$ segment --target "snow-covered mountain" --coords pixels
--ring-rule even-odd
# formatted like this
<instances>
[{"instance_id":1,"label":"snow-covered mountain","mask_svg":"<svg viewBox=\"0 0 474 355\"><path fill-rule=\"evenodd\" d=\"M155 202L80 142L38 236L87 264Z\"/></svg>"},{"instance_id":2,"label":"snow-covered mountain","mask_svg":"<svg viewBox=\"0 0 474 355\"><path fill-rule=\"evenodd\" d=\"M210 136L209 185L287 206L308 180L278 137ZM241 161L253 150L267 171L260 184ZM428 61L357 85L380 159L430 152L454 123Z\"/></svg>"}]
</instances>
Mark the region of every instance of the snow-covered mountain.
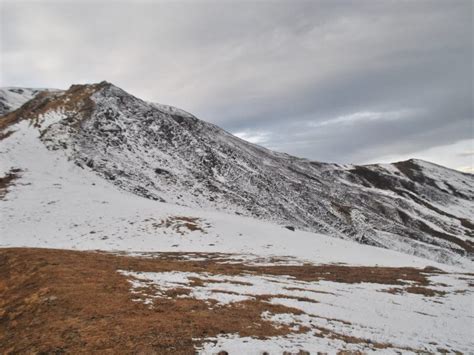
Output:
<instances>
[{"instance_id":1,"label":"snow-covered mountain","mask_svg":"<svg viewBox=\"0 0 474 355\"><path fill-rule=\"evenodd\" d=\"M470 328L474 263L466 256L471 224L468 213L472 208L472 177L424 162L412 161L380 166L343 166L310 162L267 150L241 140L176 108L140 101L108 83L74 86L66 91L37 92L34 98L17 97L15 105L22 107L0 118L0 353L85 353L233 354L382 353L386 354L467 353L474 347ZM413 252L456 265L448 265L408 254ZM382 244L385 249L363 243Z\"/></svg>"},{"instance_id":2,"label":"snow-covered mountain","mask_svg":"<svg viewBox=\"0 0 474 355\"><path fill-rule=\"evenodd\" d=\"M51 90L49 89L36 89L30 88L8 87L0 88L0 116L17 109L26 102L30 100L34 97L39 93L43 91Z\"/></svg>"},{"instance_id":3,"label":"snow-covered mountain","mask_svg":"<svg viewBox=\"0 0 474 355\"><path fill-rule=\"evenodd\" d=\"M14 109L24 100L24 105L0 118L0 136L9 136L14 130L14 124L26 118L40 129L42 141L48 149L62 151L71 160L84 169L93 171L126 191L155 200L196 208L222 211L254 217L305 230L326 234L429 258L446 263L455 264L466 258L472 258L474 230L474 176L445 168L428 162L413 160L384 165L340 165L315 162L272 151L239 139L216 126L205 122L184 111L168 106L145 102L106 82L90 85L74 85L66 91L43 91L39 93L25 89L21 96L13 96L11 89L2 92L3 111Z\"/></svg>"}]
</instances>

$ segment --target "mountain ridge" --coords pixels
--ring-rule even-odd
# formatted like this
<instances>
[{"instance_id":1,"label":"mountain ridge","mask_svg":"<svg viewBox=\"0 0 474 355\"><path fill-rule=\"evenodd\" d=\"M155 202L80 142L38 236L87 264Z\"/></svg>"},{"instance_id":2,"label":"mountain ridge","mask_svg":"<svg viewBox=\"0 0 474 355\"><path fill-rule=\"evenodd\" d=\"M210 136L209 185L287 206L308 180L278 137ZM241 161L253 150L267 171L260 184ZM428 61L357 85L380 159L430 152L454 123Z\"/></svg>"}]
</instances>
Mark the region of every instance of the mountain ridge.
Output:
<instances>
[{"instance_id":1,"label":"mountain ridge","mask_svg":"<svg viewBox=\"0 0 474 355\"><path fill-rule=\"evenodd\" d=\"M472 257L474 225L470 217L474 214L474 176L417 159L412 159L391 164L346 165L317 162L273 151L245 141L180 109L144 101L107 82L96 84L71 86L68 90L37 93L22 106L0 118L0 128L6 132L11 124L28 117L40 127L42 141L49 149L62 151L78 165L91 170L123 189L148 198L197 208L214 209L255 217L306 230L325 233L366 244L398 250L444 262L454 263L457 257ZM41 121L51 122L48 126L41 128Z\"/></svg>"},{"instance_id":2,"label":"mountain ridge","mask_svg":"<svg viewBox=\"0 0 474 355\"><path fill-rule=\"evenodd\" d=\"M34 87L10 86L6 87L0 87L0 102L6 102L12 104L6 93L7 91L14 92L19 90L24 91L30 91L32 94L28 96L26 94L24 99L14 101L12 105L2 111L0 109L0 117L18 109L25 103L30 100L43 91L60 92L64 92L69 89L58 89ZM420 158L409 158L405 160L395 161L388 163L371 163L363 164L341 163L327 163L330 164L345 166L353 165L364 166L377 166L386 165L409 162L422 162L437 166L441 168L469 175L474 175L472 173L452 168ZM197 117L187 111L175 106L163 104L152 101L141 100L156 107L161 110L166 110L172 113L178 113L197 118ZM252 145L280 154L292 156L290 154L283 152L278 152L252 142L246 140L235 135L234 137ZM80 85L89 85L106 84L116 86L112 83L104 80L96 84L75 84L71 86ZM301 157L298 157L299 159L317 163L321 161ZM221 129L232 135L233 134L215 124L207 122L210 125L212 125Z\"/></svg>"}]
</instances>

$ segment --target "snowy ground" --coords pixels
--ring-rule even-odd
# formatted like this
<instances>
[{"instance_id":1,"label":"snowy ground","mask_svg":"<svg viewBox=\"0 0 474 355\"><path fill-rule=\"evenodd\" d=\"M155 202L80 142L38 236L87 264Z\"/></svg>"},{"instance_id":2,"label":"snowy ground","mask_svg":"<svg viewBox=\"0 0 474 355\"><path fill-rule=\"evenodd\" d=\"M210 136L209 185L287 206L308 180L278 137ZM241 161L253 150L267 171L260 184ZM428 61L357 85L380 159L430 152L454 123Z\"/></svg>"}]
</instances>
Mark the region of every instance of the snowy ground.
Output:
<instances>
[{"instance_id":1,"label":"snowy ground","mask_svg":"<svg viewBox=\"0 0 474 355\"><path fill-rule=\"evenodd\" d=\"M418 294L394 294L389 292L394 286L369 283L357 284L324 281L312 282L303 281L287 276L255 275L234 276L187 272L168 272L160 273L119 271L130 278L132 293L144 296L135 300L153 306L153 300L165 296L164 292L177 288L189 289L189 293L181 296L207 301L212 300L217 302L217 307L265 296L268 302L301 310L304 314L270 314L264 311L262 318L269 319L278 324L289 324L297 330L302 326L309 327L309 331L292 335L286 338L271 338L267 340L243 339L236 335L224 335L206 343L201 350L205 353L213 353L223 350L233 353L260 354L263 350L278 354L284 351L297 352L299 348L314 353L318 351L329 351L336 346L341 349L354 351L358 350L369 351L374 350L373 344L389 344L385 352L404 351L419 349L426 351L435 351L439 348L447 348L467 352L474 346L472 340L472 330L464 325L472 324L473 316L464 310L471 308L472 293L458 292L469 288L465 275L433 276L430 281L442 285L435 288L448 294L437 297L428 297ZM342 340L345 335L363 339L371 339L370 343L346 343ZM321 334L328 330L339 335L341 339L329 339ZM203 285L189 286L195 278L203 281Z\"/></svg>"},{"instance_id":2,"label":"snowy ground","mask_svg":"<svg viewBox=\"0 0 474 355\"><path fill-rule=\"evenodd\" d=\"M217 252L264 256L284 256L317 263L344 263L356 265L406 266L422 267L430 265L445 269L450 267L393 251L361 245L319 234L300 231L291 231L281 226L244 217L211 211L199 210L148 200L120 190L92 173L73 164L59 151L53 152L47 150L38 138L39 133L36 128L29 127L27 122L21 122L12 128L18 132L0 142L0 153L2 157L0 168L0 176L15 168L23 171L0 205L2 222L0 226L0 247L16 246L45 247L86 250L91 249L147 252L156 251ZM186 221L179 221L179 216L197 219L198 230L181 227L182 233L175 233L177 228ZM172 224L163 223L170 219ZM472 265L465 265L473 270Z\"/></svg>"},{"instance_id":3,"label":"snowy ground","mask_svg":"<svg viewBox=\"0 0 474 355\"><path fill-rule=\"evenodd\" d=\"M206 280L205 286L193 287L190 297L216 300L220 306L265 294L273 295L268 302L280 304L302 310L302 315L262 313L262 318L271 319L277 324L293 323L296 331L301 326L309 327L309 331L285 337L264 340L241 338L237 335L224 335L207 341L200 351L213 354L222 348L231 353L249 353L293 351L297 348L309 351L328 351L339 349L371 351L370 344L348 343L342 339L329 339L318 335L320 326L344 335L367 339L375 342L393 344L396 348L386 348L387 352L411 348L435 351L439 348L452 349L468 352L474 348L473 339L472 277L460 274L474 269L473 264L465 264L462 269L388 250L361 245L319 234L289 230L284 227L240 216L188 208L144 199L118 189L92 173L69 162L61 152L50 152L39 140L39 131L22 121L12 128L17 132L0 142L0 176L4 176L12 169L21 169L20 177L10 186L4 199L0 201L0 247L42 247L87 250L100 250L135 253L164 252L188 252L227 253L250 262L270 262L273 256L292 264L323 264L340 263L352 265L403 267L418 267L433 266L451 273L432 277L436 290L447 292L442 296L427 296L416 294L383 292L394 286L386 285L320 281L306 282L282 276L264 276L252 275L238 276L201 274L193 275L184 272L154 273L118 271L131 279L131 292L138 292L143 282L154 284L158 292L146 295L151 300L162 296L159 291L179 286L189 287L189 277L194 276ZM313 302L295 299L310 298Z\"/></svg>"}]
</instances>

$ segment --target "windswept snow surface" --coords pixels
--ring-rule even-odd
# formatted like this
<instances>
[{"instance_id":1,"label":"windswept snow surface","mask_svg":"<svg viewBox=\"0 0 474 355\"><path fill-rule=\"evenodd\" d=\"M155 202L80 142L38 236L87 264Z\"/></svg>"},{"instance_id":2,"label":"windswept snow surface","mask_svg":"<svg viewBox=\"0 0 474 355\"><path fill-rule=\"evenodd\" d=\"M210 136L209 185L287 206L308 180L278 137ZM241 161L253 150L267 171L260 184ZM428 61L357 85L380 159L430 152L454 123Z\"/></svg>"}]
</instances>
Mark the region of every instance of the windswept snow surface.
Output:
<instances>
[{"instance_id":1,"label":"windswept snow surface","mask_svg":"<svg viewBox=\"0 0 474 355\"><path fill-rule=\"evenodd\" d=\"M21 169L20 177L9 187L6 196L0 202L0 247L39 247L127 252L133 255L146 255L153 252L206 252L231 253L236 258L252 263L272 262L273 257L295 264L311 263L316 264L345 263L350 265L424 267L429 265L451 272L436 279L443 289L453 289L446 297L427 298L421 295L387 293L387 285L369 284L346 284L326 281L302 282L289 277L248 275L240 276L197 274L180 272L158 273L118 270L131 281L131 293L141 292L144 284L154 284L159 290L146 296L148 305L162 295L159 291L189 284L189 278L195 276L207 280L208 285L192 289L191 298L216 300L218 308L266 293L272 296L270 302L300 309L304 315L262 313L261 318L272 320L275 324L292 324L296 332L288 336L265 339L227 335L206 339L200 351L205 354L213 354L223 349L232 354L268 352L276 354L303 349L310 351L333 351L337 349L372 351L370 344L348 343L342 340L320 337L320 326L343 335L352 335L380 342L391 342L396 347L383 350L388 353L410 346L435 351L439 347L469 352L473 345L469 326L472 322L472 292L465 292L468 281L459 274L474 268L470 261L461 258L459 267L450 266L393 251L360 244L319 234L301 231L291 231L281 226L246 217L158 202L121 190L95 174L86 167L79 167L69 160L63 150L49 151L38 136L48 127L60 124L66 115L62 110L41 115L40 127L32 127L27 120L13 126L14 133L0 142L0 177L15 169ZM312 297L315 302L298 301L295 296ZM309 332L297 333L298 328L307 326ZM291 286L300 289L289 292Z\"/></svg>"},{"instance_id":2,"label":"windswept snow surface","mask_svg":"<svg viewBox=\"0 0 474 355\"><path fill-rule=\"evenodd\" d=\"M474 176L450 170L436 165L414 160L381 166L377 165L360 166L319 163L268 150L240 139L177 108L144 102L108 82L90 85L75 85L62 94L34 99L33 105L43 110L60 105L69 106L71 111L62 124L53 126L44 133L41 140L49 149L65 151L69 159L80 165L85 166L122 189L147 198L198 209L207 208L232 214L236 213L276 223L294 226L300 229L396 250L445 263L457 264L458 257L472 258L472 235L474 228ZM35 117L35 110L27 107L24 113Z\"/></svg>"},{"instance_id":3,"label":"windswept snow surface","mask_svg":"<svg viewBox=\"0 0 474 355\"><path fill-rule=\"evenodd\" d=\"M418 294L396 294L389 292L393 286L369 283L357 284L323 281L312 282L296 280L290 276L250 275L237 276L190 272L133 272L120 270L121 274L130 278L131 292L139 298L134 299L152 307L155 299L165 297L165 292L177 288L186 289L190 292L178 297L210 301L212 307L224 307L229 304L254 299L259 296L268 297L270 303L285 306L302 311L304 314L272 314L265 312L260 316L277 324L289 324L297 331L301 326L309 328L307 332L292 334L286 337L277 337L261 340L235 335L223 335L205 342L201 350L204 354L215 354L222 350L235 354L260 354L264 351L281 355L285 350L296 354L300 348L315 353L319 351L330 351L336 348L353 351L375 351L373 343L390 344L384 352L391 353L402 351L411 353L410 349L420 349L431 352L447 349L468 352L473 348L472 331L467 325L472 324L473 314L467 311L472 305L472 292L466 292L474 278L453 274L431 277L436 289L448 293L438 297L428 297ZM322 330L328 330L342 336L340 340L322 336ZM344 336L371 340L368 342L344 342ZM192 279L203 281L201 285L191 287Z\"/></svg>"},{"instance_id":4,"label":"windswept snow surface","mask_svg":"<svg viewBox=\"0 0 474 355\"><path fill-rule=\"evenodd\" d=\"M46 247L84 250L89 249L114 250L137 252L164 251L215 252L255 255L259 257L278 256L319 263L344 263L357 265L412 266L421 267L432 265L446 270L446 265L384 249L362 245L320 234L301 231L292 231L280 226L246 217L190 208L149 200L118 189L94 174L86 168L78 167L68 160L62 151L49 151L39 139L40 131L60 121L62 113L56 112L43 117L43 123L39 130L22 121L13 127L16 133L0 142L0 152L1 156L0 175L4 175L11 169L22 169L21 176L10 189L4 200L0 202L0 246L5 247L17 246ZM167 228L162 221L179 216L197 218L203 230L186 230L184 235L175 232L179 220ZM464 260L466 268L472 266Z\"/></svg>"}]
</instances>

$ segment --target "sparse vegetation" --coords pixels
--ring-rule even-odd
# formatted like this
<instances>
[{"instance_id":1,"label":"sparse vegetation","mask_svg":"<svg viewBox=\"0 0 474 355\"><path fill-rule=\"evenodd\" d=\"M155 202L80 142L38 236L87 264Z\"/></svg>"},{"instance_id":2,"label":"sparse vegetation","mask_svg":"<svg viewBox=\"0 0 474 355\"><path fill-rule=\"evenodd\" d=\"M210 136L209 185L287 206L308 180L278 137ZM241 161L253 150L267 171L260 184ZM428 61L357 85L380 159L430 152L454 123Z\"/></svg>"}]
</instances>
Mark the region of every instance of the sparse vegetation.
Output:
<instances>
[{"instance_id":1,"label":"sparse vegetation","mask_svg":"<svg viewBox=\"0 0 474 355\"><path fill-rule=\"evenodd\" d=\"M357 267L333 265L271 266L252 266L239 263L223 263L207 259L200 261L185 261L176 254L160 254L160 258L140 258L106 253L40 249L1 249L0 254L0 274L2 281L0 285L0 351L4 353L28 351L37 352L128 352L190 354L200 340L222 334L236 334L261 338L310 331L306 326L293 327L275 323L261 317L261 313L302 315L302 310L270 303L270 299L279 295L259 295L252 299L217 307L212 299L206 301L189 298L190 288L216 281L212 277L208 280L194 278L189 286L174 288L165 292L165 297L155 298L152 306L131 301L145 296L135 293L131 295L128 279L116 271L121 270L156 272L180 271L209 273L219 275L288 275L297 280L308 281L326 280L344 283L370 283L402 285L411 282L404 290L431 296L425 286L431 284L426 276L440 273L435 269L426 269L374 267ZM391 348L392 344L373 342L353 336L349 336L318 326L318 336L356 344L369 344L375 349ZM286 298L309 303L318 302L316 298L280 295ZM35 332L29 332L33 325ZM335 321L350 324L342 320Z\"/></svg>"},{"instance_id":2,"label":"sparse vegetation","mask_svg":"<svg viewBox=\"0 0 474 355\"><path fill-rule=\"evenodd\" d=\"M0 178L0 200L5 198L6 195L10 186L14 185L15 181L20 178L22 170L21 169L17 169L13 168L15 169L10 169L8 173L4 176Z\"/></svg>"},{"instance_id":3,"label":"sparse vegetation","mask_svg":"<svg viewBox=\"0 0 474 355\"><path fill-rule=\"evenodd\" d=\"M199 218L182 216L173 216L162 220L158 223L153 223L154 228L169 228L182 236L189 232L198 231L204 233L206 233L205 229L210 225L205 225L203 221Z\"/></svg>"}]
</instances>

